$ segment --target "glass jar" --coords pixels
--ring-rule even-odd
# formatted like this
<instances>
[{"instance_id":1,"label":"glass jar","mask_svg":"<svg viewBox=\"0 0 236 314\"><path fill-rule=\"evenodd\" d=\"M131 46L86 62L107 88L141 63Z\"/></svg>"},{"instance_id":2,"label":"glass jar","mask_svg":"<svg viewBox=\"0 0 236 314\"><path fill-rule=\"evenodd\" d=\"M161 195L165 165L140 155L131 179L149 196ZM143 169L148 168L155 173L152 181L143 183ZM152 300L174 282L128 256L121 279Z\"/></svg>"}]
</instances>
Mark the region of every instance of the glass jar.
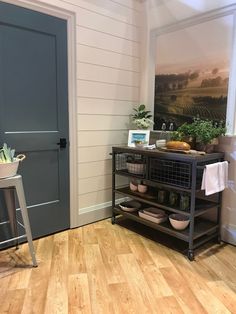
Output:
<instances>
[{"instance_id":1,"label":"glass jar","mask_svg":"<svg viewBox=\"0 0 236 314\"><path fill-rule=\"evenodd\" d=\"M163 190L159 190L158 193L158 203L162 204L166 202L167 195L167 191Z\"/></svg>"},{"instance_id":2,"label":"glass jar","mask_svg":"<svg viewBox=\"0 0 236 314\"><path fill-rule=\"evenodd\" d=\"M180 197L180 210L187 211L185 210L189 210L190 206L190 199L189 195L183 194Z\"/></svg>"},{"instance_id":3,"label":"glass jar","mask_svg":"<svg viewBox=\"0 0 236 314\"><path fill-rule=\"evenodd\" d=\"M174 207L177 206L178 202L178 194L175 192L171 191L169 194L169 205Z\"/></svg>"}]
</instances>

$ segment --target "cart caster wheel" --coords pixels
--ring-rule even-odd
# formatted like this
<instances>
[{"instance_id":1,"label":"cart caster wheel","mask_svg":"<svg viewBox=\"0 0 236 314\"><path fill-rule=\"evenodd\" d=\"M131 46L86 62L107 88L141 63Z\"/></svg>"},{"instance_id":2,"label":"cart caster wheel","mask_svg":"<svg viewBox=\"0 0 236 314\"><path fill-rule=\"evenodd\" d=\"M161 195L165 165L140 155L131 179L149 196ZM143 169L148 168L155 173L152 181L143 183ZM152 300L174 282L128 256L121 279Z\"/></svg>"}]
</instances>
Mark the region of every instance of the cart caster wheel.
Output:
<instances>
[{"instance_id":1,"label":"cart caster wheel","mask_svg":"<svg viewBox=\"0 0 236 314\"><path fill-rule=\"evenodd\" d=\"M188 258L190 261L194 261L194 252L191 250L189 250L188 253Z\"/></svg>"},{"instance_id":2,"label":"cart caster wheel","mask_svg":"<svg viewBox=\"0 0 236 314\"><path fill-rule=\"evenodd\" d=\"M115 216L112 216L111 221L111 222L113 226L116 222L115 221Z\"/></svg>"}]
</instances>

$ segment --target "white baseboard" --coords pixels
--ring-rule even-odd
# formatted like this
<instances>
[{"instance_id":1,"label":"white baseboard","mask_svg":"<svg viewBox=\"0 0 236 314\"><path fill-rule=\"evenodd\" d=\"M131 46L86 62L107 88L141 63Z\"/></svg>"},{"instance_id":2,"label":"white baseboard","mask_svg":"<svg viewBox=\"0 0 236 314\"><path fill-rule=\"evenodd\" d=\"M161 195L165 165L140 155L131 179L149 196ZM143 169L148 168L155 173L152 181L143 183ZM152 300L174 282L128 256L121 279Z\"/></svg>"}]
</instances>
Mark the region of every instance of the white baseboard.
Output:
<instances>
[{"instance_id":1,"label":"white baseboard","mask_svg":"<svg viewBox=\"0 0 236 314\"><path fill-rule=\"evenodd\" d=\"M78 227L95 222L101 220L111 217L112 212L111 207L106 208L96 209L85 212L79 213L78 220Z\"/></svg>"},{"instance_id":2,"label":"white baseboard","mask_svg":"<svg viewBox=\"0 0 236 314\"><path fill-rule=\"evenodd\" d=\"M111 217L112 213L112 202L110 201L108 202L107 202L99 204L89 207L83 208L79 210L78 220L78 227L91 223L101 220ZM121 198L116 200L116 204L124 201L127 200L127 196L126 198Z\"/></svg>"},{"instance_id":3,"label":"white baseboard","mask_svg":"<svg viewBox=\"0 0 236 314\"><path fill-rule=\"evenodd\" d=\"M222 225L221 230L221 236L222 240L226 242L231 244L236 245L236 225L228 224L226 225Z\"/></svg>"}]
</instances>

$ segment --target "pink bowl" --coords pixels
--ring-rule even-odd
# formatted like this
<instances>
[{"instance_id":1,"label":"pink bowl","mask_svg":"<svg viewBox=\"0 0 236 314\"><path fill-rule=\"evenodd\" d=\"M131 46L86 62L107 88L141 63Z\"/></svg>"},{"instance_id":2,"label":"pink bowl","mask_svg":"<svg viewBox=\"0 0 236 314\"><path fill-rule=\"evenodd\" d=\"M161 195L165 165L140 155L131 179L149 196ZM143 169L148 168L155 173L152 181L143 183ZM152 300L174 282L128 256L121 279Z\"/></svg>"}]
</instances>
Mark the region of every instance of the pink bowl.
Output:
<instances>
[{"instance_id":1,"label":"pink bowl","mask_svg":"<svg viewBox=\"0 0 236 314\"><path fill-rule=\"evenodd\" d=\"M130 190L133 191L137 191L138 189L138 184L137 184L134 182L130 181Z\"/></svg>"},{"instance_id":2,"label":"pink bowl","mask_svg":"<svg viewBox=\"0 0 236 314\"><path fill-rule=\"evenodd\" d=\"M183 230L188 227L189 223L190 222L189 217L185 216L181 214L173 214L169 215L169 220L173 228L177 230Z\"/></svg>"},{"instance_id":3,"label":"pink bowl","mask_svg":"<svg viewBox=\"0 0 236 314\"><path fill-rule=\"evenodd\" d=\"M138 191L141 193L146 193L147 191L147 186L142 184L139 184L138 187Z\"/></svg>"}]
</instances>

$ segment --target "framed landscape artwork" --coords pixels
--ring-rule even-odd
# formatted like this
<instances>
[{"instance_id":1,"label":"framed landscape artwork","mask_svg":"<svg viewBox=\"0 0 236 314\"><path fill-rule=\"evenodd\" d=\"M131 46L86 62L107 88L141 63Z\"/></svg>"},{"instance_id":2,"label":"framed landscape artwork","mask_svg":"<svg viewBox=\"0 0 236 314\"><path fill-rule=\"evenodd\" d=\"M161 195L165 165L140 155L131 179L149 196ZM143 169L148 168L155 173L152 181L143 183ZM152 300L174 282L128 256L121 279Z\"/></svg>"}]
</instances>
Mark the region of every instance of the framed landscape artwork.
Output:
<instances>
[{"instance_id":1,"label":"framed landscape artwork","mask_svg":"<svg viewBox=\"0 0 236 314\"><path fill-rule=\"evenodd\" d=\"M156 67L155 72L154 127L156 130L161 129L164 122L167 131L170 125L177 127L185 122L190 122L197 116L203 119L209 119L217 122L226 120L226 115L229 75L233 32L233 15L228 15L182 29L159 35L156 42Z\"/></svg>"},{"instance_id":2,"label":"framed landscape artwork","mask_svg":"<svg viewBox=\"0 0 236 314\"><path fill-rule=\"evenodd\" d=\"M150 130L129 130L128 141L128 146L131 147L135 147L137 143L141 144L145 144L148 145L149 143L150 134Z\"/></svg>"}]
</instances>

